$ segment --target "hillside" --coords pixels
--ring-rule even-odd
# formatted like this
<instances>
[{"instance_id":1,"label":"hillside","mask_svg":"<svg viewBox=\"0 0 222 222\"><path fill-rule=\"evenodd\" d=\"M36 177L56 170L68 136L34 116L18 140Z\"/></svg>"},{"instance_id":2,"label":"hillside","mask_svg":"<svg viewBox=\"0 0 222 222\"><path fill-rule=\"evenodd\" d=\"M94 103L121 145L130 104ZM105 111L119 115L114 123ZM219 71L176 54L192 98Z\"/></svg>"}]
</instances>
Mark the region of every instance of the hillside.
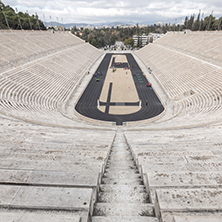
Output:
<instances>
[{"instance_id":1,"label":"hillside","mask_svg":"<svg viewBox=\"0 0 222 222\"><path fill-rule=\"evenodd\" d=\"M0 29L22 29L26 30L30 29L37 30L45 30L46 28L42 21L39 19L37 14L35 15L31 15L31 17L28 13L18 12L8 5L4 5L0 0L0 6L1 4L0 11Z\"/></svg>"}]
</instances>

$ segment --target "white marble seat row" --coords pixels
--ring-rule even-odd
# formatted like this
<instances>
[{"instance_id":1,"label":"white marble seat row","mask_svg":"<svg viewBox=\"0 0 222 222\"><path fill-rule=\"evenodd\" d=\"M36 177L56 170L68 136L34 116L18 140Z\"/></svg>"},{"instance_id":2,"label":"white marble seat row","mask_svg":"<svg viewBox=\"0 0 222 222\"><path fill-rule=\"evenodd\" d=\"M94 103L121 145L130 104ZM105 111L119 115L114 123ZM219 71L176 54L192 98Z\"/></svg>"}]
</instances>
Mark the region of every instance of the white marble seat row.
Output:
<instances>
[{"instance_id":1,"label":"white marble seat row","mask_svg":"<svg viewBox=\"0 0 222 222\"><path fill-rule=\"evenodd\" d=\"M98 186L101 180L115 134L115 131L102 129L97 130L84 128L80 129L76 128L48 127L50 126L35 125L21 121L8 118L0 114L0 191L1 207L0 217L2 221L36 221L40 219L43 221L88 221L88 217L92 212L94 202Z\"/></svg>"},{"instance_id":2,"label":"white marble seat row","mask_svg":"<svg viewBox=\"0 0 222 222\"><path fill-rule=\"evenodd\" d=\"M222 68L221 64L214 64L197 55L200 53L200 48L210 51L211 49L219 54L218 50L214 46L214 42L220 49L221 45L217 40L222 37L222 32L203 32L197 33L193 32L193 33L184 34L180 33L169 33L158 41L143 48L137 52L137 54L147 67L151 67L152 74L157 80L169 98L174 104L174 118L158 123L158 120L155 127L159 128L168 127L180 127L210 123L221 119L221 100ZM199 38L201 43L199 43ZM208 55L210 58L210 53Z\"/></svg>"},{"instance_id":3,"label":"white marble seat row","mask_svg":"<svg viewBox=\"0 0 222 222\"><path fill-rule=\"evenodd\" d=\"M192 55L199 57L207 61L210 61L217 64L222 64L222 44L221 42L222 32L212 31L210 32L192 32L185 34L182 32L177 32L175 33L171 32L167 33L167 38L161 38L158 42L158 44L161 44L189 54Z\"/></svg>"},{"instance_id":4,"label":"white marble seat row","mask_svg":"<svg viewBox=\"0 0 222 222\"><path fill-rule=\"evenodd\" d=\"M203 188L201 189L170 189L166 190L158 189L156 192L159 202L155 209L156 213L160 217L162 221L171 222L178 222L187 221L191 222L206 221L220 222L222 217L221 211L222 189Z\"/></svg>"},{"instance_id":5,"label":"white marble seat row","mask_svg":"<svg viewBox=\"0 0 222 222\"><path fill-rule=\"evenodd\" d=\"M17 68L4 72L0 76L0 80L1 84L0 89L0 107L2 112L12 116L16 116L22 119L30 120L35 122L40 121L45 123L64 124L73 125L72 120L67 119L59 113L58 109L67 99L78 82L86 72L88 67L101 55L100 51L88 44L68 33L57 33L53 36L52 33L38 32L0 32L0 38L4 39L7 34L12 41L16 41L14 38L17 34L20 44L25 38L30 45L34 41L42 41L46 39L45 43L50 49L54 47L56 48L57 52L32 62L23 65ZM56 47L56 45L64 46L59 52L59 47ZM69 48L64 47L67 44L71 44ZM40 43L39 46L44 48Z\"/></svg>"},{"instance_id":6,"label":"white marble seat row","mask_svg":"<svg viewBox=\"0 0 222 222\"><path fill-rule=\"evenodd\" d=\"M209 92L205 92L201 94L198 94L184 100L180 101L176 103L176 106L181 106L183 107L180 114L178 115L184 115L188 114L193 115L198 114L207 115L212 118L214 117L213 113L216 112L218 112L221 108L221 98L222 92L220 88L215 88Z\"/></svg>"},{"instance_id":7,"label":"white marble seat row","mask_svg":"<svg viewBox=\"0 0 222 222\"><path fill-rule=\"evenodd\" d=\"M222 81L221 77L222 69L218 68L194 59L184 56L186 55L179 54L175 51L172 51L159 45L154 43L154 44L146 47L140 50L137 54L140 56L141 60L145 62L147 66L150 66L153 71L155 75L164 87L169 97L173 99L179 95L184 93L190 89L195 89L199 92L203 92L206 88L206 85L208 90L212 88L216 85L219 86L220 82ZM152 67L152 64L155 64L155 67ZM157 54L153 54L154 51Z\"/></svg>"},{"instance_id":8,"label":"white marble seat row","mask_svg":"<svg viewBox=\"0 0 222 222\"><path fill-rule=\"evenodd\" d=\"M162 221L171 222L181 222L188 218L190 222L197 222L200 218L205 216L210 221L220 222L221 216L221 197L222 193L221 189L222 177L222 157L221 148L222 140L220 136L221 132L221 125L215 126L189 129L171 130L164 130L152 131L143 129L134 131L133 129L125 131L125 135L129 144L136 163L139 168L150 193L151 199L155 205L155 214L160 217Z\"/></svg>"},{"instance_id":9,"label":"white marble seat row","mask_svg":"<svg viewBox=\"0 0 222 222\"><path fill-rule=\"evenodd\" d=\"M1 200L0 207L9 209L14 210L15 215L10 214L3 213L3 218L0 211L1 219L3 222L2 218L7 219L8 222L10 218L15 219L16 212L22 214L21 210L26 211L26 212L36 210L36 212L40 211L45 211L45 214L39 216L35 215L30 221L36 221L41 218L46 220L47 222L49 218L53 219L57 213L59 218L63 220L62 216L64 216L64 221L80 221L80 217L76 217L79 216L74 214L69 214L66 216L62 215L67 211L73 212L76 211L80 211L85 212L85 217L88 214L92 204L91 199L93 191L89 188L72 188L50 187L17 186L7 185L0 185L2 193L0 193ZM47 210L49 212L48 217L46 214ZM27 217L26 219L20 221L27 221ZM59 212L60 210L60 214L55 211ZM22 215L25 217L27 215Z\"/></svg>"},{"instance_id":10,"label":"white marble seat row","mask_svg":"<svg viewBox=\"0 0 222 222\"><path fill-rule=\"evenodd\" d=\"M10 64L12 67L26 62L60 50L69 47L80 44L84 42L70 33L53 33L45 31L11 31L7 32L2 30L0 33L0 45L1 57L5 59L2 62L2 66ZM0 72L2 71L0 68Z\"/></svg>"},{"instance_id":11,"label":"white marble seat row","mask_svg":"<svg viewBox=\"0 0 222 222\"><path fill-rule=\"evenodd\" d=\"M40 212L42 213L21 212L2 212L0 213L2 221L13 222L36 222L40 220L40 221L45 222L51 221L58 222L64 221L65 222L71 222L69 221L76 222L80 222L80 216L75 214L71 214L71 215L66 213L62 214L52 213L46 213Z\"/></svg>"}]
</instances>

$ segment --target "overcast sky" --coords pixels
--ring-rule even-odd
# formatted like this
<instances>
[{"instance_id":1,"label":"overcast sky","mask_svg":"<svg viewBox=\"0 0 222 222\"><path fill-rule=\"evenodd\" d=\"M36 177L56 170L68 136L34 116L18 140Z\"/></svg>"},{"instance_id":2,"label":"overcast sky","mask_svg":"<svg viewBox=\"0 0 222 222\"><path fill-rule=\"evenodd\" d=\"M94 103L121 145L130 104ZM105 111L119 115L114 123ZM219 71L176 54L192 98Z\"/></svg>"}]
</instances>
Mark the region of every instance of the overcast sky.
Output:
<instances>
[{"instance_id":1,"label":"overcast sky","mask_svg":"<svg viewBox=\"0 0 222 222\"><path fill-rule=\"evenodd\" d=\"M141 24L153 24L159 22L170 22L172 23L192 14L198 14L199 10L206 16L210 14L213 10L214 17L218 17L222 16L222 0L145 0L107 0L109 1L101 0L29 0L2 0L3 4L8 4L14 8L17 8L19 11L26 12L27 9L31 15L37 12L41 19L43 20L43 14L45 15L45 19L48 23L50 20L50 15L52 21L57 21L61 22L63 17L63 23L90 23L113 22L120 21L118 22L130 21Z\"/></svg>"}]
</instances>

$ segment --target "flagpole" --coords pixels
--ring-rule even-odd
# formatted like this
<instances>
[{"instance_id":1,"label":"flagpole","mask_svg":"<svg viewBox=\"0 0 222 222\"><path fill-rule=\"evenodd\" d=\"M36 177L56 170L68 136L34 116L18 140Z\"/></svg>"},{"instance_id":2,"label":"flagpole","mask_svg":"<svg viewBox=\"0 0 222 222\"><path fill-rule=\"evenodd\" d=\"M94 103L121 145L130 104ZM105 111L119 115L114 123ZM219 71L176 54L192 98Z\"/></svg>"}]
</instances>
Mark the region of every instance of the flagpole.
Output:
<instances>
[{"instance_id":1,"label":"flagpole","mask_svg":"<svg viewBox=\"0 0 222 222\"><path fill-rule=\"evenodd\" d=\"M22 31L22 27L20 19L18 12L18 10L19 9L15 8L17 14L19 25Z\"/></svg>"},{"instance_id":2,"label":"flagpole","mask_svg":"<svg viewBox=\"0 0 222 222\"><path fill-rule=\"evenodd\" d=\"M209 21L209 22L207 30L209 31L212 19L213 14L213 10L210 16Z\"/></svg>"},{"instance_id":3,"label":"flagpole","mask_svg":"<svg viewBox=\"0 0 222 222\"><path fill-rule=\"evenodd\" d=\"M200 20L199 31L201 30L202 22L204 14L203 12ZM200 12L201 14L201 9Z\"/></svg>"},{"instance_id":4,"label":"flagpole","mask_svg":"<svg viewBox=\"0 0 222 222\"><path fill-rule=\"evenodd\" d=\"M43 19L45 27L46 25L46 23L45 14L43 14Z\"/></svg>"},{"instance_id":5,"label":"flagpole","mask_svg":"<svg viewBox=\"0 0 222 222\"><path fill-rule=\"evenodd\" d=\"M37 24L39 28L40 31L40 27L38 17L37 12L34 14L36 14Z\"/></svg>"},{"instance_id":6,"label":"flagpole","mask_svg":"<svg viewBox=\"0 0 222 222\"><path fill-rule=\"evenodd\" d=\"M29 14L28 10L26 10L27 15L28 13L28 17L30 28L31 31L32 29L32 27Z\"/></svg>"},{"instance_id":7,"label":"flagpole","mask_svg":"<svg viewBox=\"0 0 222 222\"><path fill-rule=\"evenodd\" d=\"M222 16L220 19L219 17L218 30L219 32L220 30L221 24Z\"/></svg>"},{"instance_id":8,"label":"flagpole","mask_svg":"<svg viewBox=\"0 0 222 222\"><path fill-rule=\"evenodd\" d=\"M193 21L191 30L193 31L195 20L195 14L193 14Z\"/></svg>"}]
</instances>

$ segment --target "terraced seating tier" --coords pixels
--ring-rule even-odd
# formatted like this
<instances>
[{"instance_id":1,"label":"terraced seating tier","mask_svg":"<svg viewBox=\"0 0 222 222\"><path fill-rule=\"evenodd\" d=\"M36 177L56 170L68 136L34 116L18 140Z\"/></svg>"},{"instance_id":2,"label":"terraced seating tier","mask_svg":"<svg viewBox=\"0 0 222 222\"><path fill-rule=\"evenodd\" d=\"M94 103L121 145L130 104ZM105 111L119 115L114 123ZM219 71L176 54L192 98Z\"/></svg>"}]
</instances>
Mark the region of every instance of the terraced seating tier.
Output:
<instances>
[{"instance_id":1,"label":"terraced seating tier","mask_svg":"<svg viewBox=\"0 0 222 222\"><path fill-rule=\"evenodd\" d=\"M60 108L68 99L78 83L88 70L88 69L101 54L99 50L88 44L86 44L80 39L69 33L31 32L33 31L1 31L0 34L1 41L0 46L4 48L10 52L12 46L15 58L11 59L7 58L8 53L0 50L4 59L8 59L8 63L13 63L14 59L20 61L26 55L30 62L24 60L24 64L17 67L1 73L0 70L0 111L5 114L13 116L23 120L47 124L73 126L74 122L66 118L60 113ZM35 52L32 47L36 48L37 54L39 55L38 59L32 57L31 52ZM3 64L0 68L4 68Z\"/></svg>"},{"instance_id":2,"label":"terraced seating tier","mask_svg":"<svg viewBox=\"0 0 222 222\"><path fill-rule=\"evenodd\" d=\"M162 88L168 96L170 102L174 104L174 118L170 117L169 121L166 120L157 126L161 128L166 127L180 127L195 125L202 125L214 122L221 121L221 103L222 65L221 61L214 62L213 51L218 55L221 54L212 45L216 44L220 49L222 46L219 40L222 36L222 32L193 32L188 34L176 33L168 33L163 37L154 43L143 48L136 53L145 64L153 76L159 83ZM204 50L207 50L212 53L207 54ZM206 54L205 58L201 53Z\"/></svg>"},{"instance_id":3,"label":"terraced seating tier","mask_svg":"<svg viewBox=\"0 0 222 222\"><path fill-rule=\"evenodd\" d=\"M220 134L221 126L212 126L207 128L199 128L183 130L141 131L126 131L125 133L127 140L130 145L135 161L140 168L140 171L143 176L146 185L149 189L151 198L156 207L155 209L156 215L161 217L162 221L173 222L176 215L181 219L183 217L193 217L189 214L196 212L193 216L194 222L197 215L211 217L206 212L212 212L212 217L218 218L218 211L221 211L220 203L221 199L221 183L222 173L221 175L222 165L221 148L222 140Z\"/></svg>"},{"instance_id":4,"label":"terraced seating tier","mask_svg":"<svg viewBox=\"0 0 222 222\"><path fill-rule=\"evenodd\" d=\"M167 33L167 38L162 38L158 40L158 44L160 44L194 56L213 63L220 65L222 65L222 44L221 42L222 32L212 31L208 32L189 32L185 34L183 33L185 32L171 32Z\"/></svg>"},{"instance_id":5,"label":"terraced seating tier","mask_svg":"<svg viewBox=\"0 0 222 222\"><path fill-rule=\"evenodd\" d=\"M59 33L55 32L54 33L46 31L15 31L12 30L8 31L0 31L0 55L1 59L0 65L1 63L0 73L5 70L9 67L14 67L20 64L20 65L33 60L37 58L40 58L53 52L61 51L62 49L71 47L80 44L85 43L80 39L76 37L69 33L63 32Z\"/></svg>"},{"instance_id":6,"label":"terraced seating tier","mask_svg":"<svg viewBox=\"0 0 222 222\"><path fill-rule=\"evenodd\" d=\"M92 213L92 207L95 200L98 185L101 180L114 137L114 131L104 129L96 131L88 129L69 129L34 125L6 118L0 118L0 186L1 190L0 197L1 200L0 205L1 209L0 214L1 221L12 221L19 218L23 221L29 221L28 219L33 216L31 221L35 221L40 218L45 221L52 219L57 215L56 221L60 219L64 221L82 221L86 222L90 213ZM40 214L39 218L36 214ZM64 218L61 217L65 214Z\"/></svg>"}]
</instances>

